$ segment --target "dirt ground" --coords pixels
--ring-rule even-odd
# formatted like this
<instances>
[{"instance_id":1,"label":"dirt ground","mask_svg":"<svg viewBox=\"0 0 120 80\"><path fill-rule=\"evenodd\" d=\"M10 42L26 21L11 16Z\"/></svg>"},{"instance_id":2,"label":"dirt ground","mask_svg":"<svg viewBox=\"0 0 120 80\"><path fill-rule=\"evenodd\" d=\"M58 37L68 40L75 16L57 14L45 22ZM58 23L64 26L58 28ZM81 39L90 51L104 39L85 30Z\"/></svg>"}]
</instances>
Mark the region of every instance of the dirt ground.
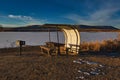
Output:
<instances>
[{"instance_id":1,"label":"dirt ground","mask_svg":"<svg viewBox=\"0 0 120 80\"><path fill-rule=\"evenodd\" d=\"M8 55L0 55L0 80L120 80L120 57L100 56L102 55L95 56L97 55L88 55L70 56L50 56L35 54L33 53L34 55L27 53L29 54L23 54L20 56L15 54L15 55L10 54Z\"/></svg>"}]
</instances>

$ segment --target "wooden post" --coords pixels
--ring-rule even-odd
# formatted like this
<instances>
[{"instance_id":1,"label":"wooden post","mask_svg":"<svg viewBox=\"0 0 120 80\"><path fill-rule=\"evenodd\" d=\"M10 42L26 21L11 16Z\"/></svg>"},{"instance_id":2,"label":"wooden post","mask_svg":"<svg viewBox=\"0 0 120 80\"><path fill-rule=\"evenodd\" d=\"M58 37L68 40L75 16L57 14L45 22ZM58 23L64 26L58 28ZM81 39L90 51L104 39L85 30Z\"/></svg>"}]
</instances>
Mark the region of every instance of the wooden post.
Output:
<instances>
[{"instance_id":1,"label":"wooden post","mask_svg":"<svg viewBox=\"0 0 120 80\"><path fill-rule=\"evenodd\" d=\"M20 45L20 57L22 53L22 45Z\"/></svg>"},{"instance_id":2,"label":"wooden post","mask_svg":"<svg viewBox=\"0 0 120 80\"><path fill-rule=\"evenodd\" d=\"M19 55L23 54L22 53L22 45L25 45L25 41L19 40L17 40L16 43L17 46L19 46L19 52L20 50Z\"/></svg>"}]
</instances>

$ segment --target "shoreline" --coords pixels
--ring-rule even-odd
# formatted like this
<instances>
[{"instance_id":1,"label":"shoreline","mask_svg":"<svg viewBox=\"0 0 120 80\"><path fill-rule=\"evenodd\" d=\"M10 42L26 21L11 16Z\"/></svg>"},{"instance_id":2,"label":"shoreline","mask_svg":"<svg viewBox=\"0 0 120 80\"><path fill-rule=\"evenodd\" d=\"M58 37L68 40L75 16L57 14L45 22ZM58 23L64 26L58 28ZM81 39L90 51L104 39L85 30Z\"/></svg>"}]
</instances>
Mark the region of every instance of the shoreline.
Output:
<instances>
[{"instance_id":1,"label":"shoreline","mask_svg":"<svg viewBox=\"0 0 120 80\"><path fill-rule=\"evenodd\" d=\"M119 51L79 51L81 52L77 55L75 56L79 56L80 54L80 56L85 55L94 55L96 56L99 55L97 56L102 55L109 56L113 56L117 57L118 56L119 57L120 56ZM47 55L47 53L42 53L40 50L40 46L24 46L22 49L22 55L29 55L27 56L32 55ZM19 55L20 52L19 47L15 47L13 48L0 48L0 55L8 55L6 54L13 55ZM64 56L68 56L66 55L68 54L64 55ZM62 56L62 55L61 54L61 56Z\"/></svg>"}]
</instances>

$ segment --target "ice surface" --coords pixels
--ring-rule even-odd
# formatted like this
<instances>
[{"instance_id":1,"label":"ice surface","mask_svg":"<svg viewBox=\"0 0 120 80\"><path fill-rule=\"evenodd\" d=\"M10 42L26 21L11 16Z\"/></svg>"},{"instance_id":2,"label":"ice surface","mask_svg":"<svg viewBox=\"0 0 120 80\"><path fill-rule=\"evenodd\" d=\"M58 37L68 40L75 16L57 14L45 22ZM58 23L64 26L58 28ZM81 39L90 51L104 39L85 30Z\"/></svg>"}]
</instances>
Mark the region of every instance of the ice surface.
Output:
<instances>
[{"instance_id":1,"label":"ice surface","mask_svg":"<svg viewBox=\"0 0 120 80\"><path fill-rule=\"evenodd\" d=\"M17 40L22 40L26 41L26 44L29 45L41 45L48 41L49 41L49 33L47 32L0 32L0 48L9 47L13 46L13 44L11 44ZM84 42L97 41L95 40L99 41L109 39L113 39L117 38L117 33L113 32L115 33L111 32L106 32L108 33L104 32L93 33L87 32L82 32L80 33L81 35L81 42L82 42L86 41ZM56 32L51 32L51 41L56 42L57 42L57 36ZM59 39L60 43L64 43L64 36L62 32L59 32Z\"/></svg>"}]
</instances>

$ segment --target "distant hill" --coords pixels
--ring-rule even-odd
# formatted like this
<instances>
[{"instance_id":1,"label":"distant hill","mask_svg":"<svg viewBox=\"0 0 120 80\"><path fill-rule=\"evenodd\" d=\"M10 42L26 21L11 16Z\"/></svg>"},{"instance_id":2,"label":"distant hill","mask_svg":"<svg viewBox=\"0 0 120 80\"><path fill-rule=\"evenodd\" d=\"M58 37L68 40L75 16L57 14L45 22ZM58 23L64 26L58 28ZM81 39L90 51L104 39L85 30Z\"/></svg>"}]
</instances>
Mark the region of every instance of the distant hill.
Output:
<instances>
[{"instance_id":1,"label":"distant hill","mask_svg":"<svg viewBox=\"0 0 120 80\"><path fill-rule=\"evenodd\" d=\"M57 26L60 25L60 26L66 26L66 25L68 26L73 26L73 25L67 25L67 24L45 24L45 25L28 25L28 26L21 26L21 27L16 27L16 28L2 28L2 30L0 30L0 31L16 31L17 32L17 31L20 32L20 31L27 32L28 31L29 32L29 31L32 32L32 31L35 32L35 31L38 32L38 31L48 31L49 29L50 31L56 31L56 28L55 27L49 27L49 26L52 26L53 25L53 26ZM118 29L112 26L91 26L91 25L74 25L74 26L77 26L79 30L79 31L82 31L85 32L85 31L107 31L107 30L115 31L120 29ZM48 25L46 26L46 25ZM48 27L47 27L48 26Z\"/></svg>"},{"instance_id":2,"label":"distant hill","mask_svg":"<svg viewBox=\"0 0 120 80\"><path fill-rule=\"evenodd\" d=\"M29 25L27 26L15 28L13 29L41 29L39 28L43 26L41 25Z\"/></svg>"},{"instance_id":3,"label":"distant hill","mask_svg":"<svg viewBox=\"0 0 120 80\"><path fill-rule=\"evenodd\" d=\"M84 25L79 25L79 28L84 29L118 29L112 26L96 26Z\"/></svg>"}]
</instances>

